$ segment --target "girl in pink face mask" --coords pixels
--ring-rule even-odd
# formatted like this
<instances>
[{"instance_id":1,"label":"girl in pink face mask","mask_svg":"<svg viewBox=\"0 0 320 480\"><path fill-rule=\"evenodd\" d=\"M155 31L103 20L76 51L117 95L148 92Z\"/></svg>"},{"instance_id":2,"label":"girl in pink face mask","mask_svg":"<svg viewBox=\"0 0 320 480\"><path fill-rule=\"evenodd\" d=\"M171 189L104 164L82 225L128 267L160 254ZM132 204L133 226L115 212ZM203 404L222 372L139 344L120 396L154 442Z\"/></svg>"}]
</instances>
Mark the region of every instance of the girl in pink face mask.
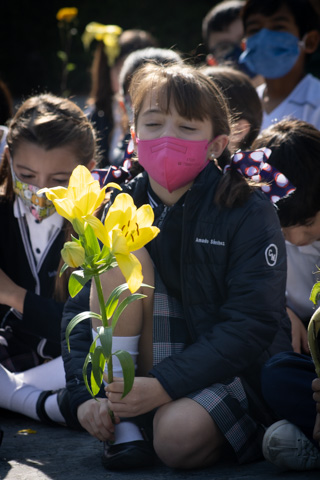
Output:
<instances>
[{"instance_id":1,"label":"girl in pink face mask","mask_svg":"<svg viewBox=\"0 0 320 480\"><path fill-rule=\"evenodd\" d=\"M225 451L231 452L240 463L261 457L261 425L271 423L259 395L259 375L262 365L273 352L291 348L289 320L285 308L286 259L284 242L275 208L266 195L249 184L235 167L223 174L224 167L230 164L231 157L227 147L230 130L229 114L223 96L212 81L198 70L186 65L161 66L149 63L134 74L130 87L134 113L134 137L138 160L146 170L124 186L124 190L132 195L137 206L148 203L152 206L160 235L139 252L145 283L155 288L141 287L146 299L130 304L119 321L115 335L123 336L124 347L128 338L140 335L137 373L132 392L122 399L123 381L119 378L105 388L108 405L116 414L116 426L105 411L103 428L94 419L100 404L93 399L80 405L78 400L85 389L81 371L88 347L73 340L71 354L63 343L64 356L73 359L65 363L67 383L70 387L71 403L79 405L75 413L83 426L105 444L103 462L109 470L153 463L154 453L169 467L189 469L213 465ZM118 436L118 426L125 425L121 418L129 419L139 427L140 415L147 414L145 428L150 442L129 431ZM100 276L104 292L107 296L121 279L116 268ZM98 311L98 302L94 288L91 292L91 310ZM76 313L76 304L70 299L69 307Z\"/></svg>"}]
</instances>

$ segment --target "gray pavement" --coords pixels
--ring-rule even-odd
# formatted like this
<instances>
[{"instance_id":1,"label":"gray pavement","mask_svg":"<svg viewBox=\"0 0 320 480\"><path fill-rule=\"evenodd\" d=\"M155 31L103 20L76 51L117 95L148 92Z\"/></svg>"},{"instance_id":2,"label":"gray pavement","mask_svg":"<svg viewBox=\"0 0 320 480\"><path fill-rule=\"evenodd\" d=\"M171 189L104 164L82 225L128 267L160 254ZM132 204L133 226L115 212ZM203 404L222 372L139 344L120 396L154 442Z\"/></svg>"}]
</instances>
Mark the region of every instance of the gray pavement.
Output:
<instances>
[{"instance_id":1,"label":"gray pavement","mask_svg":"<svg viewBox=\"0 0 320 480\"><path fill-rule=\"evenodd\" d=\"M143 469L120 472L111 472L106 470L101 463L102 444L88 434L69 430L63 427L46 426L23 416L0 409L0 423L4 436L0 450L0 480L100 480L104 479L121 480L182 480L186 479L203 480L268 480L272 479L285 480L320 480L320 471L306 472L281 472L275 467L267 462L263 461L247 465L243 465L220 463L210 469L186 471L175 471L160 464L150 469Z\"/></svg>"}]
</instances>

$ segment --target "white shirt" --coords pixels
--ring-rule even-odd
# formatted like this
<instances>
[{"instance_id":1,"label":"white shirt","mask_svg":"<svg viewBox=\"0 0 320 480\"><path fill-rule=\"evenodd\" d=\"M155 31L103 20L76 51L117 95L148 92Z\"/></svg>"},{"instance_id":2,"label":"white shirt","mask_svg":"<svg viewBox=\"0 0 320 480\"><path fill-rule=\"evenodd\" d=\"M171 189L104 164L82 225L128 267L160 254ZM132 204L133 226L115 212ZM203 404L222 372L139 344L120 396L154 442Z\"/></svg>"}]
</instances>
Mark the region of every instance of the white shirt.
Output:
<instances>
[{"instance_id":1,"label":"white shirt","mask_svg":"<svg viewBox=\"0 0 320 480\"><path fill-rule=\"evenodd\" d=\"M298 247L286 241L287 259L287 286L286 290L287 306L295 312L301 320L309 320L315 310L315 306L309 299L312 288L315 283L320 280L320 274L317 267L320 267L320 241L317 241L310 245Z\"/></svg>"},{"instance_id":2,"label":"white shirt","mask_svg":"<svg viewBox=\"0 0 320 480\"><path fill-rule=\"evenodd\" d=\"M56 212L39 223L31 213L20 198L16 197L14 204L14 216L17 218L25 216L29 231L30 241L35 260L37 265L51 238L57 230L61 230L63 223L63 217Z\"/></svg>"},{"instance_id":3,"label":"white shirt","mask_svg":"<svg viewBox=\"0 0 320 480\"><path fill-rule=\"evenodd\" d=\"M320 130L320 80L312 75L309 74L304 77L284 101L280 104L271 112L269 114L265 112L263 114L263 119L261 129L262 130L275 123L285 118L296 118L310 123ZM263 84L257 87L257 92L261 100L267 84Z\"/></svg>"}]
</instances>

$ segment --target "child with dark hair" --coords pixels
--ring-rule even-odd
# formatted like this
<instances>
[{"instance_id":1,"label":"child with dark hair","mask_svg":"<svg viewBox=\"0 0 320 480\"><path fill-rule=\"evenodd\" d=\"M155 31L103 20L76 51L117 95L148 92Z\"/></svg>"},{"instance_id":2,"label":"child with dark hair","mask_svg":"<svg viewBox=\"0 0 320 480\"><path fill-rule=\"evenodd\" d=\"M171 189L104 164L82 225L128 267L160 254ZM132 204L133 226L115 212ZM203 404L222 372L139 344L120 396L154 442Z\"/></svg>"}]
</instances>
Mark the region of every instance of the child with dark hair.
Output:
<instances>
[{"instance_id":1,"label":"child with dark hair","mask_svg":"<svg viewBox=\"0 0 320 480\"><path fill-rule=\"evenodd\" d=\"M244 4L244 0L225 0L215 5L206 15L202 22L202 37L208 52L206 59L206 63L210 66L224 65L226 64L234 67L246 73L251 79L253 84L256 86L260 84L262 79L254 73L245 65L239 63L239 58L242 52L241 42L244 36L244 32L241 17L241 10Z\"/></svg>"},{"instance_id":2,"label":"child with dark hair","mask_svg":"<svg viewBox=\"0 0 320 480\"><path fill-rule=\"evenodd\" d=\"M13 371L22 371L60 355L60 327L63 305L68 296L67 285L56 280L60 259L60 251L66 238L66 229L53 204L42 195L36 192L41 188L67 184L72 171L77 165L82 164L92 168L96 158L96 137L93 127L81 109L71 101L49 94L30 97L22 104L10 122L7 138L7 143L0 169L0 185L2 192L0 199L0 215L3 234L0 238L0 312L1 330L0 361Z\"/></svg>"},{"instance_id":3,"label":"child with dark hair","mask_svg":"<svg viewBox=\"0 0 320 480\"><path fill-rule=\"evenodd\" d=\"M224 66L207 66L202 68L202 72L210 77L221 90L228 104L232 118L232 126L229 147L230 151L233 152L239 149L244 150L248 150L259 133L262 120L262 109L259 97L248 76L244 73L232 67Z\"/></svg>"},{"instance_id":4,"label":"child with dark hair","mask_svg":"<svg viewBox=\"0 0 320 480\"><path fill-rule=\"evenodd\" d=\"M311 385L316 376L315 368L309 353L306 328L314 310L313 304L309 299L311 290L319 275L315 275L320 264L320 131L310 124L300 120L282 120L262 132L253 145L254 148L267 147L273 151L267 162L278 169L292 182L296 189L293 193L277 202L278 215L286 242L288 271L286 293L288 314L291 320L294 352L287 352L276 355L266 363L262 372L262 388L265 399L280 420L267 430L263 442L263 453L268 460L282 468L301 470L320 468L320 450L315 441L320 439L320 408L317 419L315 405L312 395ZM319 380L315 380L313 384L315 390L320 391ZM319 393L314 398L319 403Z\"/></svg>"},{"instance_id":5,"label":"child with dark hair","mask_svg":"<svg viewBox=\"0 0 320 480\"><path fill-rule=\"evenodd\" d=\"M264 114L262 125L262 129L284 118L289 117L297 118L308 122L319 128L320 124L320 80L307 73L307 60L318 48L320 36L320 17L317 9L311 0L247 0L242 11L242 16L246 41L246 49L240 57L240 61L257 74L263 75L265 82L258 87L258 93L262 103Z\"/></svg>"},{"instance_id":6,"label":"child with dark hair","mask_svg":"<svg viewBox=\"0 0 320 480\"><path fill-rule=\"evenodd\" d=\"M272 354L290 348L290 328L285 306L286 259L284 242L274 207L264 194L250 184L233 168L223 174L224 167L232 161L227 147L230 131L228 106L216 84L198 69L181 64L161 65L147 63L135 72L129 90L134 112L132 135L139 163L146 169L123 187L132 196L137 206L148 202L154 210L155 224L160 227L159 241L152 241L147 249L140 250L142 267L147 284L154 285L154 289L145 288L146 298L129 306L120 319L114 334L124 342L141 334L139 353L145 360L134 381L133 390L123 399L123 378L117 378L105 388L107 404L90 399L82 377L82 365L91 339L89 322L74 329L70 355L63 341L67 385L73 410L82 426L105 444L103 460L105 466L112 469L130 467L146 461L135 440L118 441L118 427L129 419L138 425L143 418L155 454L169 467L187 469L205 467L215 463L225 453L242 463L261 458L261 440L264 430L261 423L271 423L259 392L260 368ZM100 276L105 296L120 279L116 268ZM91 311L98 308L96 292L91 289ZM116 426L112 422L107 410L108 405L115 413ZM75 311L70 302L68 308Z\"/></svg>"}]
</instances>

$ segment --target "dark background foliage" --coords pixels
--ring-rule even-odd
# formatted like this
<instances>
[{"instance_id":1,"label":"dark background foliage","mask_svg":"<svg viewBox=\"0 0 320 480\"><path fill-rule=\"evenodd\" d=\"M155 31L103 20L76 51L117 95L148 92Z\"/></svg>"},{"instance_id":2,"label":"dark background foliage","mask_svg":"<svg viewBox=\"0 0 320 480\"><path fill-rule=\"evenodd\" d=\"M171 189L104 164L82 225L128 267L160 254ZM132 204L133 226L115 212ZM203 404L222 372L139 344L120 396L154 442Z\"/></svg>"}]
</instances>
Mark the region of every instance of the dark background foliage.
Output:
<instances>
[{"instance_id":1,"label":"dark background foliage","mask_svg":"<svg viewBox=\"0 0 320 480\"><path fill-rule=\"evenodd\" d=\"M94 21L105 24L118 24L124 29L138 28L150 31L159 41L159 46L165 48L174 47L188 56L203 54L201 27L203 16L218 2L214 0L198 0L194 1L166 0L53 0L0 0L0 78L6 82L14 98L23 97L45 90L59 94L62 64L56 53L61 49L58 25L56 14L59 9L65 7L77 7L79 11L77 22L78 33L73 39L70 61L76 65L76 69L68 74L68 88L72 94L88 94L90 87L90 76L89 71L92 58L92 50L85 53L81 40L81 35L89 22Z\"/></svg>"}]
</instances>

